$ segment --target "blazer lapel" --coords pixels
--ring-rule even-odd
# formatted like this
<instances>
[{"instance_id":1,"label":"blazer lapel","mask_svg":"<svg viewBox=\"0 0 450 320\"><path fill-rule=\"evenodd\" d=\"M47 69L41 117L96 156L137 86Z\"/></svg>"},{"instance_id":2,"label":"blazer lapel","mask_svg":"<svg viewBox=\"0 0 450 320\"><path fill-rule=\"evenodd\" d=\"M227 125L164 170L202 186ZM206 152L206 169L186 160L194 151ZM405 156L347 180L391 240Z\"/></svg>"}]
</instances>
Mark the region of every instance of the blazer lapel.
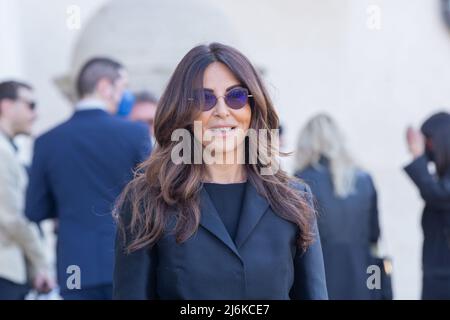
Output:
<instances>
[{"instance_id":1,"label":"blazer lapel","mask_svg":"<svg viewBox=\"0 0 450 320\"><path fill-rule=\"evenodd\" d=\"M263 215L267 211L269 204L267 200L257 192L256 188L248 181L246 187L245 195L243 205L242 203L241 215L237 232L235 241L237 248L240 248L244 243Z\"/></svg>"},{"instance_id":2,"label":"blazer lapel","mask_svg":"<svg viewBox=\"0 0 450 320\"><path fill-rule=\"evenodd\" d=\"M242 260L237 250L236 246L230 236L210 198L205 188L202 188L200 195L200 207L201 211L200 224L201 225L208 230L219 239L231 250Z\"/></svg>"}]
</instances>

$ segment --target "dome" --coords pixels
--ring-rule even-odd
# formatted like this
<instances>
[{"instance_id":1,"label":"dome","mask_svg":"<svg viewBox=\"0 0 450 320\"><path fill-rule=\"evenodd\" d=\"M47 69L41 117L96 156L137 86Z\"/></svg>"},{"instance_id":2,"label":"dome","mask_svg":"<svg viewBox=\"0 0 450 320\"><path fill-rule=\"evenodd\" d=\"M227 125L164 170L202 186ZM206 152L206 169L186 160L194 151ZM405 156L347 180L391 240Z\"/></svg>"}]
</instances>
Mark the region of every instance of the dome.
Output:
<instances>
[{"instance_id":1,"label":"dome","mask_svg":"<svg viewBox=\"0 0 450 320\"><path fill-rule=\"evenodd\" d=\"M55 79L56 84L66 97L73 101L75 100L74 80L80 67L90 58L94 56L106 56L116 59L125 65L130 75L130 86L132 90L148 89L159 96L177 64L188 51L195 46L202 43L218 42L238 46L237 34L229 18L210 1L206 0L112 0L103 6L85 25L80 34L72 53L70 68L67 73Z\"/></svg>"}]
</instances>

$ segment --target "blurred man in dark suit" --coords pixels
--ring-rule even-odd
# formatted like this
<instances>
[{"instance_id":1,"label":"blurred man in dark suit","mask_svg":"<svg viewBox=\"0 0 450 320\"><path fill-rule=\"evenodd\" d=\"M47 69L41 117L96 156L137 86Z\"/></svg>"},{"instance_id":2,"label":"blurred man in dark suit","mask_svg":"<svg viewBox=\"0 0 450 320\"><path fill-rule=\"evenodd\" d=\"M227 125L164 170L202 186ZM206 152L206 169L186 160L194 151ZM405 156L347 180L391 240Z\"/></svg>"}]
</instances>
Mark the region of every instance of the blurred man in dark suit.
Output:
<instances>
[{"instance_id":1,"label":"blurred man in dark suit","mask_svg":"<svg viewBox=\"0 0 450 320\"><path fill-rule=\"evenodd\" d=\"M154 137L153 129L154 127L154 121L156 113L158 100L155 95L148 91L140 91L135 94L135 101L129 117L134 121L141 121L146 123L150 127L151 137Z\"/></svg>"},{"instance_id":2,"label":"blurred man in dark suit","mask_svg":"<svg viewBox=\"0 0 450 320\"><path fill-rule=\"evenodd\" d=\"M75 112L70 119L39 137L35 142L29 187L27 193L26 214L33 221L39 222L45 219L54 218L58 219L57 272L61 295L65 299L110 299L112 294L113 249L114 244L115 228L111 213L116 198L131 177L136 166L148 156L151 148L148 129L143 125L125 120L115 116L117 108L127 84L127 73L121 64L108 58L92 58L82 67L77 79L77 91L81 100L75 105Z\"/></svg>"}]
</instances>

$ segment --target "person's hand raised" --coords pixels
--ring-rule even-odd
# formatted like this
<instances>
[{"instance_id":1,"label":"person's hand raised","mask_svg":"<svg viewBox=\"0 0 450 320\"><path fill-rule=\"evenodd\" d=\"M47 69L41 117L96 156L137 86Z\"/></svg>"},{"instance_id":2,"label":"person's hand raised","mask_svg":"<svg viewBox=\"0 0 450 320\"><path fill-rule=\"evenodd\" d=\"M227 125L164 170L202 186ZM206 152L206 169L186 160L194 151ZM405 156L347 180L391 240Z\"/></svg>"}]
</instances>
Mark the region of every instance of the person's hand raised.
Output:
<instances>
[{"instance_id":1,"label":"person's hand raised","mask_svg":"<svg viewBox=\"0 0 450 320\"><path fill-rule=\"evenodd\" d=\"M408 148L409 151L414 158L414 159L424 154L425 150L425 141L424 137L420 131L416 130L412 127L410 127L412 126L408 127L406 133L406 137Z\"/></svg>"}]
</instances>

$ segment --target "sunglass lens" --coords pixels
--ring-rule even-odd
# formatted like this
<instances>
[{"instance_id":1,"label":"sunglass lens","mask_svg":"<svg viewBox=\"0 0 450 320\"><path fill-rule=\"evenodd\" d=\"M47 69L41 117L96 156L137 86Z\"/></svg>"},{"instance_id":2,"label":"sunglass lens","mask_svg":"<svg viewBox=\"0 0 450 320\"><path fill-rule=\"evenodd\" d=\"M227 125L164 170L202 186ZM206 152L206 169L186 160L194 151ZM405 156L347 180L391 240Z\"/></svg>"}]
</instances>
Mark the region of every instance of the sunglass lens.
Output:
<instances>
[{"instance_id":1,"label":"sunglass lens","mask_svg":"<svg viewBox=\"0 0 450 320\"><path fill-rule=\"evenodd\" d=\"M205 90L204 93L203 110L206 111L210 110L216 105L217 101L217 99L214 93Z\"/></svg>"},{"instance_id":2,"label":"sunglass lens","mask_svg":"<svg viewBox=\"0 0 450 320\"><path fill-rule=\"evenodd\" d=\"M226 95L225 99L228 106L234 109L239 109L243 107L247 104L248 100L248 91L244 88L237 88L230 90Z\"/></svg>"}]
</instances>

